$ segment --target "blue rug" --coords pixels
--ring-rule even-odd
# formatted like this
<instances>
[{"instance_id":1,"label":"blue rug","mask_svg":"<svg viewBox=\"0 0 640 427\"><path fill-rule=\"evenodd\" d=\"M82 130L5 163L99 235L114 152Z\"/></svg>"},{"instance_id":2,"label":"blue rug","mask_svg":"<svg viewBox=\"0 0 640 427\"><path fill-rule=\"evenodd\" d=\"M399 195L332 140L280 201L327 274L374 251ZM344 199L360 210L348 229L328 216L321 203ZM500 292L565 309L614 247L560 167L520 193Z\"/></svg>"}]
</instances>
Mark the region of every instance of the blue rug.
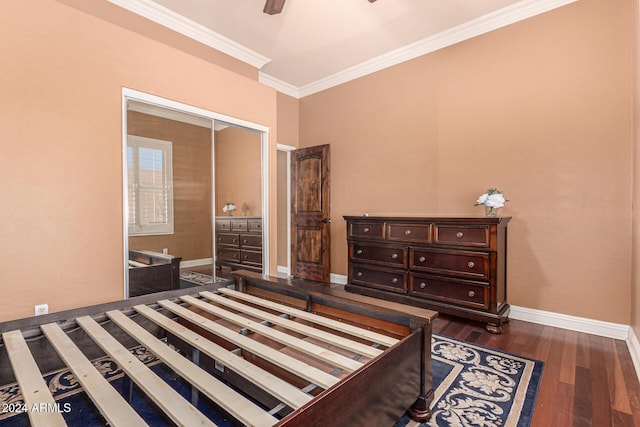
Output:
<instances>
[{"instance_id":1,"label":"blue rug","mask_svg":"<svg viewBox=\"0 0 640 427\"><path fill-rule=\"evenodd\" d=\"M543 366L541 362L441 336L435 334L432 343L434 400L432 407L433 416L430 422L421 424L413 421L405 414L394 427L441 426L525 427L530 425ZM70 426L98 426L106 424L69 370L61 370L44 376L57 402L64 418ZM136 387L132 387L116 363L106 357L93 362L97 369L124 395L130 394L132 404L149 425L155 426L171 424ZM187 399L191 398L191 387L167 368L142 346L130 350ZM19 389L15 383L0 387L0 408L19 408L23 403ZM221 414L207 399L200 399L198 409L220 426L231 426L235 424ZM27 414L6 411L0 411L0 427L30 426Z\"/></svg>"},{"instance_id":2,"label":"blue rug","mask_svg":"<svg viewBox=\"0 0 640 427\"><path fill-rule=\"evenodd\" d=\"M189 270L179 272L180 286L181 289L199 286L209 285L214 283L214 278L210 275L194 271ZM220 277L216 277L215 280L216 283L221 283L226 281L231 282L229 279L225 279Z\"/></svg>"},{"instance_id":3,"label":"blue rug","mask_svg":"<svg viewBox=\"0 0 640 427\"><path fill-rule=\"evenodd\" d=\"M530 425L543 368L542 362L434 334L432 341L433 384L435 397L431 406L433 418L427 423L418 423L413 421L405 414L394 427L439 426L526 427Z\"/></svg>"}]
</instances>

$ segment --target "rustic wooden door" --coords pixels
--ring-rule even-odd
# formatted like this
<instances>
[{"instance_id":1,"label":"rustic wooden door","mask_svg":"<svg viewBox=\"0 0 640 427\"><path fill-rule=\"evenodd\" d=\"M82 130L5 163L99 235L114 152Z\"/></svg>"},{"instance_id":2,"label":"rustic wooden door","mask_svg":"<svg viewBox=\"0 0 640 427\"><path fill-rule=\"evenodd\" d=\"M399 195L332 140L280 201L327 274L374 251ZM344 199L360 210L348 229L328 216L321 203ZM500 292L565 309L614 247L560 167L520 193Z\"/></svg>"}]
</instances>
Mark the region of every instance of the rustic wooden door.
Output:
<instances>
[{"instance_id":1,"label":"rustic wooden door","mask_svg":"<svg viewBox=\"0 0 640 427\"><path fill-rule=\"evenodd\" d=\"M319 281L328 283L330 274L330 211L329 196L330 192L329 177L329 144L295 150L293 154L292 169L292 215L291 275L295 277Z\"/></svg>"}]
</instances>

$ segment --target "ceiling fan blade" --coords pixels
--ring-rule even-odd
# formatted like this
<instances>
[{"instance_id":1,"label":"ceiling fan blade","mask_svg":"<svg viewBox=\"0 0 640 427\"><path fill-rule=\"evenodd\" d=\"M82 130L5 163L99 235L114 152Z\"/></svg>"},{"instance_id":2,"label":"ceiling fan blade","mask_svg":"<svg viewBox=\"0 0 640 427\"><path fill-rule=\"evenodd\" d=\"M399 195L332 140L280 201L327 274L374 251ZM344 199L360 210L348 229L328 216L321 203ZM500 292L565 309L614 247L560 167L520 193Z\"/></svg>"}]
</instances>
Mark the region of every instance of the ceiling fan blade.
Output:
<instances>
[{"instance_id":1,"label":"ceiling fan blade","mask_svg":"<svg viewBox=\"0 0 640 427\"><path fill-rule=\"evenodd\" d=\"M285 2L285 0L266 0L263 12L267 14L272 15L281 13Z\"/></svg>"}]
</instances>

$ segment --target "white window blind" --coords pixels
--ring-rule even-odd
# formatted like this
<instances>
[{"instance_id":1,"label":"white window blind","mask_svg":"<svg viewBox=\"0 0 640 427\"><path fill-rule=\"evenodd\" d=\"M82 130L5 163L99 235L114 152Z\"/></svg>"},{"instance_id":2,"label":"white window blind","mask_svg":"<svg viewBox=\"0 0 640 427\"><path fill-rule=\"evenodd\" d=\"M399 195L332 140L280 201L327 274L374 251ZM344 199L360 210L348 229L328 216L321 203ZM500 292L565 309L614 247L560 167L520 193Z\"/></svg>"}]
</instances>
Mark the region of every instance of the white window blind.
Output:
<instances>
[{"instance_id":1,"label":"white window blind","mask_svg":"<svg viewBox=\"0 0 640 427\"><path fill-rule=\"evenodd\" d=\"M169 234L173 233L173 202L172 161L172 142L130 135L128 139L127 161L128 167L128 219L129 235L140 235Z\"/></svg>"}]
</instances>

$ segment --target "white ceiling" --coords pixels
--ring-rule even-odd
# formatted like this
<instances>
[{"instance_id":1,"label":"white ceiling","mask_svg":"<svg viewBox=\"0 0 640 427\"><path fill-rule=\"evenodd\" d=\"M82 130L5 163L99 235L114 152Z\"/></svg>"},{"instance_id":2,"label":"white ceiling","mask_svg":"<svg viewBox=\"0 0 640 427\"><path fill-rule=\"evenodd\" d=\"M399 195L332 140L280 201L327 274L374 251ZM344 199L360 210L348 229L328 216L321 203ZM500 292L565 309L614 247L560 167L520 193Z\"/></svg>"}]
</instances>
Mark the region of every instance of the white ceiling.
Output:
<instances>
[{"instance_id":1,"label":"white ceiling","mask_svg":"<svg viewBox=\"0 0 640 427\"><path fill-rule=\"evenodd\" d=\"M262 82L292 96L301 97L458 42L578 0L377 0L374 4L364 0L287 0L282 14L268 15L262 12L265 0L107 0L220 50L259 68Z\"/></svg>"}]
</instances>

